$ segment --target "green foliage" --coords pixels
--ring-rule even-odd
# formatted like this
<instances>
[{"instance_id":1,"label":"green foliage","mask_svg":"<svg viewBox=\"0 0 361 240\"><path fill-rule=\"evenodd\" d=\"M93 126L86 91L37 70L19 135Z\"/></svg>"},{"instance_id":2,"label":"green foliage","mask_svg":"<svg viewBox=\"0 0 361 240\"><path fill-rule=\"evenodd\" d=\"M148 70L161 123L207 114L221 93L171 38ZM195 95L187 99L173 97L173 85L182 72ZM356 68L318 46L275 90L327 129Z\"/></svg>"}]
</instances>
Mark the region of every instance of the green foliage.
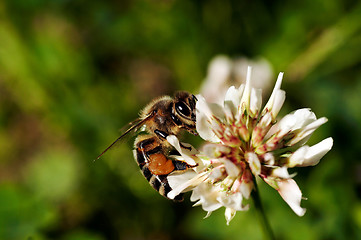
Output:
<instances>
[{"instance_id":1,"label":"green foliage","mask_svg":"<svg viewBox=\"0 0 361 240\"><path fill-rule=\"evenodd\" d=\"M298 174L295 178L307 199L301 204L309 210L303 218L296 216L273 189L261 184L260 189L266 212L278 239L361 239L360 151L361 147L361 4L356 1L271 1L196 1L184 0L84 1L4 0L0 5L0 239L200 239L259 239L263 236L254 210L238 214L227 227L222 209L203 221L206 213L198 207L193 209L188 199L183 203L173 203L159 196L142 177L132 155L132 137L124 141L97 161L93 161L100 152L119 135L119 130L137 117L139 110L154 97L183 89L197 93L206 75L208 62L217 54L226 54L230 56L265 57L272 65L275 72L285 71L284 88L288 94L284 110L290 111L303 107L311 107L319 117L326 116L330 121L318 130L310 141L315 143L329 136L334 138L334 147L315 168L297 169Z\"/></svg>"}]
</instances>

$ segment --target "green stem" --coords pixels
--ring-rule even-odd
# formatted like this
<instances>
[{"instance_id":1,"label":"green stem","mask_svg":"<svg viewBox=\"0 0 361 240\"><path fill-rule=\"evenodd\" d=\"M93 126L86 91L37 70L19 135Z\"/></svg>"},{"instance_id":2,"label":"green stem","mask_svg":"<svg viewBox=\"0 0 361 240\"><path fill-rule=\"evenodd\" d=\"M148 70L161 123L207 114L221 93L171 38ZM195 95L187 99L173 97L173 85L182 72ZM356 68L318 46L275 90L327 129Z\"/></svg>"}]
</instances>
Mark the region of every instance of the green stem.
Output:
<instances>
[{"instance_id":1,"label":"green stem","mask_svg":"<svg viewBox=\"0 0 361 240\"><path fill-rule=\"evenodd\" d=\"M254 202L255 207L257 211L258 216L261 222L265 239L275 240L275 238L273 232L265 214L265 212L260 199L259 191L255 177L254 180L255 189L256 190L252 191L251 195Z\"/></svg>"}]
</instances>

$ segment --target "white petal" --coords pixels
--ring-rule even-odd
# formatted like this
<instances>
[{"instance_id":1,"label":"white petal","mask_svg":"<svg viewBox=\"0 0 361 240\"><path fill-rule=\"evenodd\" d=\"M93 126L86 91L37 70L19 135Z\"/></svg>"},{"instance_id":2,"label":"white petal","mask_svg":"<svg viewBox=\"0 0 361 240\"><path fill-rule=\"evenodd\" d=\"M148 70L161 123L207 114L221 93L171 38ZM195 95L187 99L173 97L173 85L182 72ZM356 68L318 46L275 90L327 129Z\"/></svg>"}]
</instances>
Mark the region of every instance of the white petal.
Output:
<instances>
[{"instance_id":1,"label":"white petal","mask_svg":"<svg viewBox=\"0 0 361 240\"><path fill-rule=\"evenodd\" d=\"M240 169L231 161L227 159L218 159L221 160L223 162L227 172L228 176L231 176L229 177L234 178L238 176L240 172Z\"/></svg>"},{"instance_id":2,"label":"white petal","mask_svg":"<svg viewBox=\"0 0 361 240\"><path fill-rule=\"evenodd\" d=\"M209 119L202 114L198 113L197 112L196 123L196 129L200 137L205 140L209 142L215 142L213 143L220 142L220 140L216 135L212 129L212 125L210 124Z\"/></svg>"},{"instance_id":3,"label":"white petal","mask_svg":"<svg viewBox=\"0 0 361 240\"><path fill-rule=\"evenodd\" d=\"M283 76L283 72L282 72L280 73L279 73L275 86L271 95L268 102L267 103L264 108L263 113L264 114L268 111L272 113L272 117L274 120L282 106L285 99L285 93L284 91L280 89L282 81Z\"/></svg>"},{"instance_id":4,"label":"white petal","mask_svg":"<svg viewBox=\"0 0 361 240\"><path fill-rule=\"evenodd\" d=\"M168 135L166 139L181 155L186 163L190 165L196 165L196 163L194 159L193 160L192 155L195 155L198 151L189 144L185 143L182 143L186 148L182 148L178 139L175 135ZM191 148L191 150L187 149L188 148Z\"/></svg>"},{"instance_id":5,"label":"white petal","mask_svg":"<svg viewBox=\"0 0 361 240\"><path fill-rule=\"evenodd\" d=\"M281 136L291 131L295 131L296 130L301 129L309 124L314 122L316 121L316 117L314 113L307 108L303 108L305 109L299 109L285 116L278 122L274 125L271 128L265 137L266 139L270 137L274 134L278 132L279 135Z\"/></svg>"},{"instance_id":6,"label":"white petal","mask_svg":"<svg viewBox=\"0 0 361 240\"><path fill-rule=\"evenodd\" d=\"M197 111L198 111L203 114L205 115L209 118L213 117L212 116L212 112L208 106L207 102L206 101L202 95L197 95L197 99L198 99L196 103L196 107Z\"/></svg>"},{"instance_id":7,"label":"white petal","mask_svg":"<svg viewBox=\"0 0 361 240\"><path fill-rule=\"evenodd\" d=\"M285 179L289 179L295 176L297 174L291 174L291 176L288 172L287 167L275 167L277 168L273 169L272 174L273 177L276 177Z\"/></svg>"},{"instance_id":8,"label":"white petal","mask_svg":"<svg viewBox=\"0 0 361 240\"><path fill-rule=\"evenodd\" d=\"M208 211L206 215L203 219L208 218L211 214L213 212L209 211Z\"/></svg>"},{"instance_id":9,"label":"white petal","mask_svg":"<svg viewBox=\"0 0 361 240\"><path fill-rule=\"evenodd\" d=\"M242 181L240 185L240 191L242 194L244 198L248 199L250 196L251 192L253 189L254 185L252 181L248 182Z\"/></svg>"},{"instance_id":10,"label":"white petal","mask_svg":"<svg viewBox=\"0 0 361 240\"><path fill-rule=\"evenodd\" d=\"M225 145L220 144L206 143L206 144L202 146L201 153L210 158L219 158L221 153L226 154L230 153L232 149L229 147Z\"/></svg>"},{"instance_id":11,"label":"white petal","mask_svg":"<svg viewBox=\"0 0 361 240\"><path fill-rule=\"evenodd\" d=\"M225 171L224 170L223 166L219 166L214 168L213 168L210 173L208 177L211 181L216 181L220 179L223 175Z\"/></svg>"},{"instance_id":12,"label":"white petal","mask_svg":"<svg viewBox=\"0 0 361 240\"><path fill-rule=\"evenodd\" d=\"M212 212L218 209L219 208L223 207L221 203L218 202L206 201L202 204L202 209L205 211Z\"/></svg>"},{"instance_id":13,"label":"white petal","mask_svg":"<svg viewBox=\"0 0 361 240\"><path fill-rule=\"evenodd\" d=\"M248 152L245 154L245 158L247 162L248 162L253 174L256 176L260 174L261 172L261 164L256 154L252 152Z\"/></svg>"},{"instance_id":14,"label":"white petal","mask_svg":"<svg viewBox=\"0 0 361 240\"><path fill-rule=\"evenodd\" d=\"M252 116L256 116L260 109L262 104L262 89L257 89L253 88L251 89L250 104L250 112L254 115Z\"/></svg>"},{"instance_id":15,"label":"white petal","mask_svg":"<svg viewBox=\"0 0 361 240\"><path fill-rule=\"evenodd\" d=\"M282 107L286 97L286 92L282 90L277 90L275 95L275 99L271 110L270 112L272 116L273 120L275 119L279 112Z\"/></svg>"},{"instance_id":16,"label":"white petal","mask_svg":"<svg viewBox=\"0 0 361 240\"><path fill-rule=\"evenodd\" d=\"M240 106L241 99L245 88L245 84L241 84L238 89L237 88L240 98L240 99L238 103L238 106Z\"/></svg>"},{"instance_id":17,"label":"white petal","mask_svg":"<svg viewBox=\"0 0 361 240\"><path fill-rule=\"evenodd\" d=\"M241 96L241 94L238 89L237 89L233 86L231 86L227 91L226 95L225 96L225 101L231 101L235 107L237 107L239 103Z\"/></svg>"},{"instance_id":18,"label":"white petal","mask_svg":"<svg viewBox=\"0 0 361 240\"><path fill-rule=\"evenodd\" d=\"M220 192L217 188L210 184L204 183L199 185L193 190L191 197L191 201L195 201L199 199L200 200L196 203L197 205L201 204L203 210L210 212L214 211L219 208L223 206L222 205L217 199L218 196Z\"/></svg>"},{"instance_id":19,"label":"white petal","mask_svg":"<svg viewBox=\"0 0 361 240\"><path fill-rule=\"evenodd\" d=\"M297 143L304 144L309 138L314 131L319 127L328 121L328 119L324 117L321 118L309 124L302 129L288 144L290 146L291 146Z\"/></svg>"},{"instance_id":20,"label":"white petal","mask_svg":"<svg viewBox=\"0 0 361 240\"><path fill-rule=\"evenodd\" d=\"M298 125L294 126L299 128L311 123L315 120L317 119L315 114L308 108L301 108L303 109L299 109L293 112L293 114L296 118L298 121L297 120Z\"/></svg>"},{"instance_id":21,"label":"white petal","mask_svg":"<svg viewBox=\"0 0 361 240\"><path fill-rule=\"evenodd\" d=\"M228 226L230 222L232 219L233 219L236 214L236 210L231 208L226 208L225 212L225 216L227 223Z\"/></svg>"},{"instance_id":22,"label":"white petal","mask_svg":"<svg viewBox=\"0 0 361 240\"><path fill-rule=\"evenodd\" d=\"M233 86L231 86L228 90L225 96L224 103L224 108L230 111L230 113L234 116L237 114L237 109L240 102L241 95L238 89L237 89ZM226 113L227 115L227 112Z\"/></svg>"},{"instance_id":23,"label":"white petal","mask_svg":"<svg viewBox=\"0 0 361 240\"><path fill-rule=\"evenodd\" d=\"M256 125L262 128L266 128L267 127L271 124L272 120L272 116L271 113L267 112L269 113L264 114L261 118L258 124Z\"/></svg>"},{"instance_id":24,"label":"white petal","mask_svg":"<svg viewBox=\"0 0 361 240\"><path fill-rule=\"evenodd\" d=\"M278 191L281 196L284 200L298 216L302 216L305 214L306 210L307 209L301 208L300 204L302 198L302 194L298 186L294 180L292 179L285 179L287 180L282 180L277 182L279 187Z\"/></svg>"},{"instance_id":25,"label":"white petal","mask_svg":"<svg viewBox=\"0 0 361 240\"><path fill-rule=\"evenodd\" d=\"M168 182L171 188L174 189L178 187L187 183L187 188L191 183L190 179L191 180L194 179L197 174L195 171L191 170L181 173L174 172L167 177ZM184 187L183 189L185 189Z\"/></svg>"},{"instance_id":26,"label":"white petal","mask_svg":"<svg viewBox=\"0 0 361 240\"><path fill-rule=\"evenodd\" d=\"M183 173L179 173L175 172L171 174L167 177L169 184L172 189L167 195L168 198L173 199L178 195L183 192L184 192L188 191L202 183L206 178L206 174L205 173L197 174L192 170L190 170Z\"/></svg>"},{"instance_id":27,"label":"white petal","mask_svg":"<svg viewBox=\"0 0 361 240\"><path fill-rule=\"evenodd\" d=\"M193 202L199 200L201 200L201 203L204 199L204 195L209 194L212 190L212 185L211 185L206 182L200 184L196 187L193 189L192 194L190 198L191 201Z\"/></svg>"},{"instance_id":28,"label":"white petal","mask_svg":"<svg viewBox=\"0 0 361 240\"><path fill-rule=\"evenodd\" d=\"M221 206L222 208L222 204L217 201L204 201L202 204L202 209L205 211L212 212L220 208Z\"/></svg>"},{"instance_id":29,"label":"white petal","mask_svg":"<svg viewBox=\"0 0 361 240\"><path fill-rule=\"evenodd\" d=\"M319 163L320 159L329 151L330 151L333 145L333 140L332 138L328 138L316 144L311 147L307 146L304 146L300 148L290 156L288 165L289 167L302 166L302 167L309 166L313 166Z\"/></svg>"},{"instance_id":30,"label":"white petal","mask_svg":"<svg viewBox=\"0 0 361 240\"><path fill-rule=\"evenodd\" d=\"M217 137L212 129L213 129L212 121L213 115L212 111L209 107L202 96L197 96L198 100L196 104L197 113L196 116L196 128L199 135L205 140L212 142L220 142L219 138Z\"/></svg>"},{"instance_id":31,"label":"white petal","mask_svg":"<svg viewBox=\"0 0 361 240\"><path fill-rule=\"evenodd\" d=\"M292 130L300 129L316 120L316 117L314 113L307 108L302 108L304 109L299 109L285 116L280 122L280 127L281 129Z\"/></svg>"},{"instance_id":32,"label":"white petal","mask_svg":"<svg viewBox=\"0 0 361 240\"><path fill-rule=\"evenodd\" d=\"M243 211L248 209L248 206L243 206L242 202L243 200L242 194L239 192L238 192L231 194L225 192L221 192L218 197L217 200L222 203L222 205L228 208L231 208L237 211Z\"/></svg>"},{"instance_id":33,"label":"white petal","mask_svg":"<svg viewBox=\"0 0 361 240\"><path fill-rule=\"evenodd\" d=\"M241 110L245 111L243 110L249 109L250 101L251 87L251 83L252 67L248 66L247 71L246 82L242 96L240 103L241 109ZM242 108L244 107L245 109Z\"/></svg>"},{"instance_id":34,"label":"white petal","mask_svg":"<svg viewBox=\"0 0 361 240\"><path fill-rule=\"evenodd\" d=\"M266 153L265 153L263 157L266 164L270 166L273 166L275 162L275 158L273 154L270 152Z\"/></svg>"},{"instance_id":35,"label":"white petal","mask_svg":"<svg viewBox=\"0 0 361 240\"><path fill-rule=\"evenodd\" d=\"M207 103L210 110L211 110L212 114L211 120L212 119L216 118L215 117L221 120L225 119L225 115L223 106L220 105L216 103Z\"/></svg>"}]
</instances>

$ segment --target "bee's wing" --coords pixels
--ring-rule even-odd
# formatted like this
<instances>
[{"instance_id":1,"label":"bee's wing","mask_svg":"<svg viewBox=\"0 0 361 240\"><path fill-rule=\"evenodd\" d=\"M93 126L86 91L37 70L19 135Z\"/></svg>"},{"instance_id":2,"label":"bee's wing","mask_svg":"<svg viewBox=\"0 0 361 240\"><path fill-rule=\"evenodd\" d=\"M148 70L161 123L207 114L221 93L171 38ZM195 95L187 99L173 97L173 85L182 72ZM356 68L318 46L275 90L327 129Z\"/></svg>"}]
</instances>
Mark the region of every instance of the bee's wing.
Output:
<instances>
[{"instance_id":1,"label":"bee's wing","mask_svg":"<svg viewBox=\"0 0 361 240\"><path fill-rule=\"evenodd\" d=\"M135 131L139 130L139 128L143 126L146 121L153 117L154 113L150 113L146 118L142 119L139 118L129 124L130 125L132 125L119 137L110 145L95 159L97 160L106 152L112 147L113 147L115 143L116 143L125 136L129 133L134 130Z\"/></svg>"},{"instance_id":2,"label":"bee's wing","mask_svg":"<svg viewBox=\"0 0 361 240\"><path fill-rule=\"evenodd\" d=\"M134 121L130 122L126 125L122 127L119 131L119 132L124 133L121 135L125 135L124 136L133 131L133 132L137 132L142 126L143 125L139 123L143 122L144 124L144 121L140 118L135 119Z\"/></svg>"}]
</instances>

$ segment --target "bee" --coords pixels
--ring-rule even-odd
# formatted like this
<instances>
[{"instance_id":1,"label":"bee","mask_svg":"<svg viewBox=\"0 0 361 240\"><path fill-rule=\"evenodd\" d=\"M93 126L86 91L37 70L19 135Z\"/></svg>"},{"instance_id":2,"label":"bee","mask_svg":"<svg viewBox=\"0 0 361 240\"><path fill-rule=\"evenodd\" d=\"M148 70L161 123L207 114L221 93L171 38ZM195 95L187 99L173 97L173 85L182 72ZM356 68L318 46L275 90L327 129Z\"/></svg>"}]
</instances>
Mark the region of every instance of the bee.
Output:
<instances>
[{"instance_id":1,"label":"bee","mask_svg":"<svg viewBox=\"0 0 361 240\"><path fill-rule=\"evenodd\" d=\"M182 129L191 133L197 136L196 127L196 112L195 108L197 99L194 95L184 91L175 92L174 98L169 96L165 96L155 99L140 112L140 117L132 123L131 127L126 131L98 156L98 159L119 140L132 131L137 131L143 127L144 133L136 137L134 145L134 157L143 175L154 189L167 198L167 194L172 190L168 182L167 177L170 173L177 171L185 171L196 166L189 165L185 162L171 158L170 155L175 151L166 139L170 135L174 135L178 136ZM172 200L179 201L183 201L183 194L180 194ZM181 147L186 148L181 144Z\"/></svg>"}]
</instances>

